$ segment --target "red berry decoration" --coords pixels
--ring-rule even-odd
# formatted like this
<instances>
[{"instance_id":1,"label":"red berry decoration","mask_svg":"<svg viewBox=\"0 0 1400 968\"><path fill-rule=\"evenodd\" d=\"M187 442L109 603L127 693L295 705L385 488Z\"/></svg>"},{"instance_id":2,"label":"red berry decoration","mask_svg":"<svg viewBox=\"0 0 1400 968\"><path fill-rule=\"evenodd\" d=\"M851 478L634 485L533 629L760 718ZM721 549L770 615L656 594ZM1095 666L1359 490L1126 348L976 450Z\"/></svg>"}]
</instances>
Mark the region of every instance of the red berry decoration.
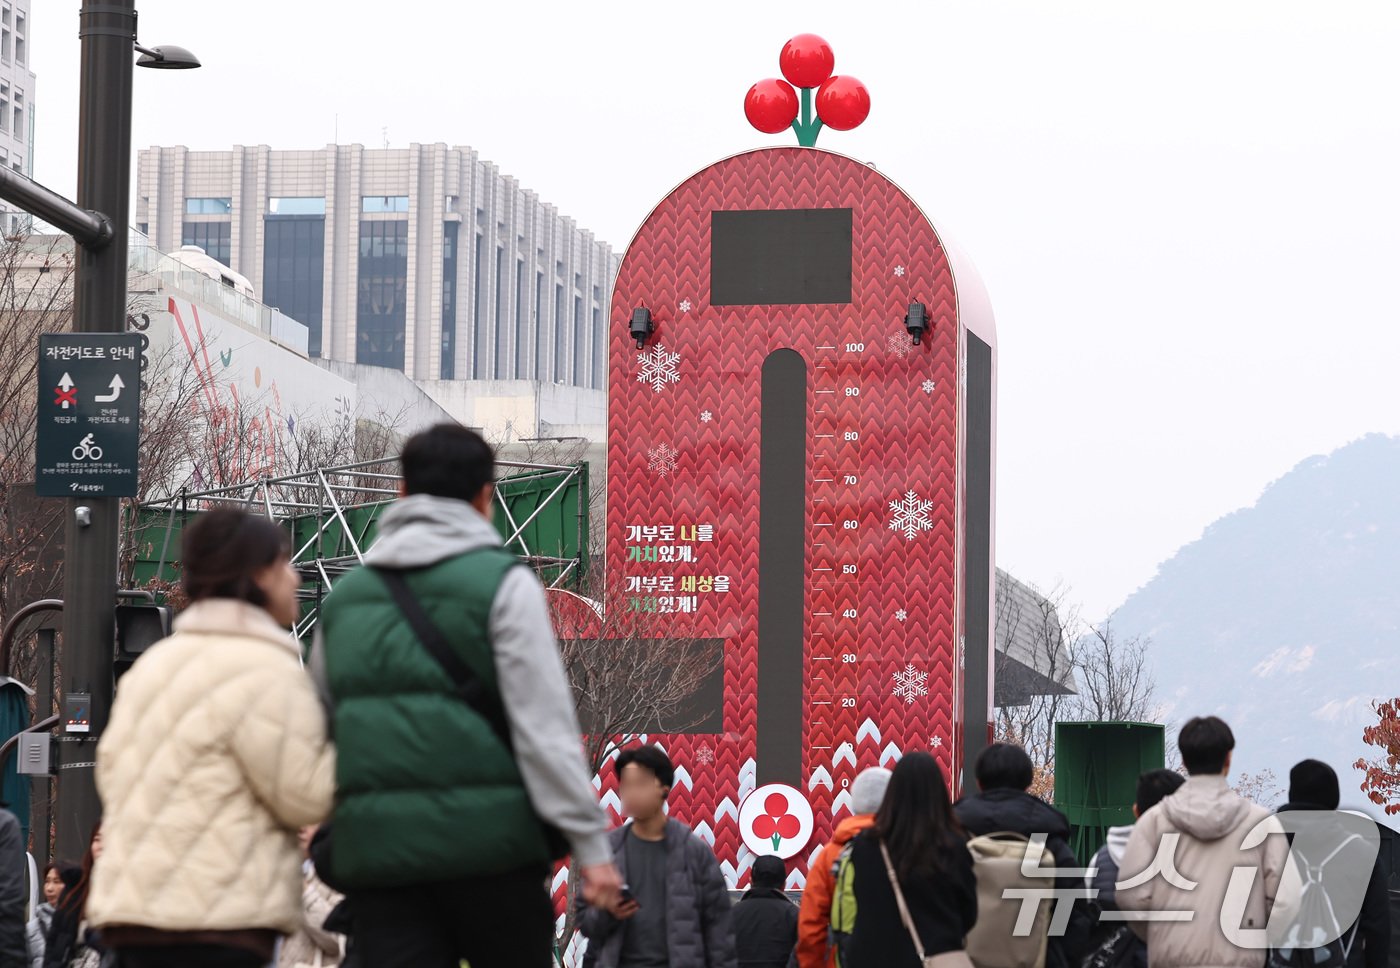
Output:
<instances>
[{"instance_id":1,"label":"red berry decoration","mask_svg":"<svg viewBox=\"0 0 1400 968\"><path fill-rule=\"evenodd\" d=\"M792 86L782 79L770 78L758 82L751 87L745 98L745 114L750 124L761 132L775 134L788 128L798 115L798 97Z\"/></svg>"},{"instance_id":2,"label":"red berry decoration","mask_svg":"<svg viewBox=\"0 0 1400 968\"><path fill-rule=\"evenodd\" d=\"M830 45L820 36L808 32L793 37L782 48L779 62L782 75L797 88L816 88L830 78L834 69L834 54Z\"/></svg>"},{"instance_id":3,"label":"red berry decoration","mask_svg":"<svg viewBox=\"0 0 1400 968\"><path fill-rule=\"evenodd\" d=\"M766 813L772 817L777 818L787 814L789 806L787 798L781 792L774 792L767 797L764 804Z\"/></svg>"},{"instance_id":4,"label":"red berry decoration","mask_svg":"<svg viewBox=\"0 0 1400 968\"><path fill-rule=\"evenodd\" d=\"M871 106L870 94L864 84L854 77L847 75L837 75L831 77L821 84L816 96L816 111L824 125L837 130L850 130L860 125L868 117Z\"/></svg>"}]
</instances>

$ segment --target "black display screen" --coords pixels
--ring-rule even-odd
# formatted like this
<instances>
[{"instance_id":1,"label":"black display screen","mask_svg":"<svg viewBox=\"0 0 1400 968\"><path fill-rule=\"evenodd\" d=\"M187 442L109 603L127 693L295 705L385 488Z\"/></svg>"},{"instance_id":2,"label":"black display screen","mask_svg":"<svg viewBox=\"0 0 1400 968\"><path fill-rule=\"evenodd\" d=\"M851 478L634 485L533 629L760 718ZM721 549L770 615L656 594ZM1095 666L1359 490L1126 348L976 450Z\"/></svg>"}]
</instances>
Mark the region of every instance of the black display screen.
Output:
<instances>
[{"instance_id":1,"label":"black display screen","mask_svg":"<svg viewBox=\"0 0 1400 968\"><path fill-rule=\"evenodd\" d=\"M778 210L717 211L711 212L711 305L747 305L851 303L852 209L788 209Z\"/></svg>"}]
</instances>

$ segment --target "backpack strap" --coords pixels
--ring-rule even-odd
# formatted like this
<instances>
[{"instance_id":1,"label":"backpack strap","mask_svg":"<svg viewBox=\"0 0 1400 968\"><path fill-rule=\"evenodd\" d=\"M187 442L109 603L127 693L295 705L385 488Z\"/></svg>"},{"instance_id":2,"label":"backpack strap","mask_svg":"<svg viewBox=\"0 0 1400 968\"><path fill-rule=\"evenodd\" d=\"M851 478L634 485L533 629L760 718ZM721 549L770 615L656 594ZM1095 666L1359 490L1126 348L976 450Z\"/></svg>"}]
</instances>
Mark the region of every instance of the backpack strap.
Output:
<instances>
[{"instance_id":1,"label":"backpack strap","mask_svg":"<svg viewBox=\"0 0 1400 968\"><path fill-rule=\"evenodd\" d=\"M375 567L374 571L386 587L398 608L424 648L448 676L459 696L467 706L484 719L509 752L513 750L508 721L499 696L487 687L450 644L441 629L433 622L408 586L402 571Z\"/></svg>"}]
</instances>

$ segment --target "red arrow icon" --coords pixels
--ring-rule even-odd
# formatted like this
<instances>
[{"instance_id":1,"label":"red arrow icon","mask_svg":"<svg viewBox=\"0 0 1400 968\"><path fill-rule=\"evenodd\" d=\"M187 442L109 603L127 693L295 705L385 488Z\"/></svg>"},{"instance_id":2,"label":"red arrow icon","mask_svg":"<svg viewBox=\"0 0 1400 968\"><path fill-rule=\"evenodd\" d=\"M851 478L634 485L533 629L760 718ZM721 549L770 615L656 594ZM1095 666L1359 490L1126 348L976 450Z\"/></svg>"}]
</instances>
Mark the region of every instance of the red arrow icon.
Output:
<instances>
[{"instance_id":1,"label":"red arrow icon","mask_svg":"<svg viewBox=\"0 0 1400 968\"><path fill-rule=\"evenodd\" d=\"M69 374L65 372L55 390L56 395L54 404L66 409L78 403L75 385Z\"/></svg>"}]
</instances>

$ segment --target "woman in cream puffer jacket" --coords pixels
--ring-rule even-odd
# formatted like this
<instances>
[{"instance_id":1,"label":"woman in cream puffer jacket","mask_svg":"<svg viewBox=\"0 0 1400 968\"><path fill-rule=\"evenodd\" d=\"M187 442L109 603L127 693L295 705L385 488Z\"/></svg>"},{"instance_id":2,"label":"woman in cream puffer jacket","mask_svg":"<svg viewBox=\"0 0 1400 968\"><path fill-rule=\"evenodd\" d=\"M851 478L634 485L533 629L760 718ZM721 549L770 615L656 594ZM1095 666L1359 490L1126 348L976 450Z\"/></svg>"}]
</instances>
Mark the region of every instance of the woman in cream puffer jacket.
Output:
<instances>
[{"instance_id":1,"label":"woman in cream puffer jacket","mask_svg":"<svg viewBox=\"0 0 1400 968\"><path fill-rule=\"evenodd\" d=\"M301 927L302 873L298 828L323 821L333 806L334 755L313 683L301 667L298 645L285 629L296 618L299 577L289 564L287 533L269 521L229 509L204 513L183 535L183 584L192 603L176 618L174 634L151 648L121 680L110 721L97 749L97 781L104 807L104 852L94 871L87 916L125 966L217 964L259 966L270 961L278 937Z\"/></svg>"}]
</instances>

